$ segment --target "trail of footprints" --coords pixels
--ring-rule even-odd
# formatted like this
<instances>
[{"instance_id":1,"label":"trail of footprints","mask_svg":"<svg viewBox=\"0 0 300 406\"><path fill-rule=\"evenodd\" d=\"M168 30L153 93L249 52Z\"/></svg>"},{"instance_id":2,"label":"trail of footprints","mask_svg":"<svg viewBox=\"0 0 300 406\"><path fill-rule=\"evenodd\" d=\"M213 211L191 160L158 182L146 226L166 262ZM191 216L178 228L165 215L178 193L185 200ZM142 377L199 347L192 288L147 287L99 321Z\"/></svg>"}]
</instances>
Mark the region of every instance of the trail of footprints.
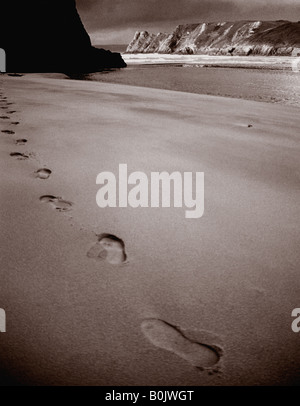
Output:
<instances>
[{"instance_id":1,"label":"trail of footprints","mask_svg":"<svg viewBox=\"0 0 300 406\"><path fill-rule=\"evenodd\" d=\"M217 368L223 352L221 348L217 346L212 346L194 341L185 336L183 332L176 326L174 326L163 320L154 318L142 321L141 326L141 330L145 337L151 344L160 349L168 351L188 362L191 366L201 370L209 370L210 373L219 372ZM97 236L97 241L87 253L87 257L99 261L105 261L110 264L115 266L124 264L127 260L127 255L125 249L125 243L119 238L111 234L102 234ZM50 195L40 196L40 202L48 205L58 212L67 212L72 210L73 203L61 197ZM52 171L46 168L42 168L35 172L36 178L42 180L46 180L50 178ZM26 160L30 158L30 153L12 152L10 156L18 160ZM5 103L5 105L1 105L1 109L6 110L14 103L7 103L7 97L3 97L0 93L0 103ZM5 111L5 115L1 115L0 119L5 121L10 119L9 115L14 114L16 110ZM28 139L16 139L15 144L19 146L27 145ZM8 135L15 135L15 131L7 129L0 132ZM14 121L9 124L16 126L20 124L18 121Z\"/></svg>"},{"instance_id":2,"label":"trail of footprints","mask_svg":"<svg viewBox=\"0 0 300 406\"><path fill-rule=\"evenodd\" d=\"M100 235L96 244L91 248L87 254L88 257L100 260L103 260L113 265L120 265L126 262L127 256L125 250L125 245L123 241L114 235L108 234ZM40 196L40 202L48 205L58 212L67 212L72 210L73 203L62 197L51 195ZM36 179L45 180L49 179L52 174L51 170L47 168L40 168L35 173ZM11 152L10 156L17 160L26 160L30 159L31 154L17 151L19 152ZM0 101L6 103L1 105L1 109L7 110L13 103L9 103L6 97L2 97ZM14 139L15 145L22 146L27 145L28 141L27 139ZM7 116L0 116L0 119L5 120L11 118L7 115L16 113L16 110L11 110L6 112ZM1 132L7 135L14 135L17 133L12 130L6 129ZM9 124L16 126L19 125L19 121L14 121Z\"/></svg>"},{"instance_id":3,"label":"trail of footprints","mask_svg":"<svg viewBox=\"0 0 300 406\"><path fill-rule=\"evenodd\" d=\"M44 180L48 179L52 173L52 171L46 168L42 168L35 172L37 178ZM25 153L17 151L19 152L10 152L10 156L18 160L28 160L32 154ZM0 104L1 102L0 108L4 110L8 110L13 104L12 102L8 102L6 97L0 94ZM23 138L14 140L15 145L20 146L25 146L29 140ZM5 111L6 116L0 116L0 119L5 120L11 119L9 115L16 113L16 110ZM15 135L16 133L14 130L7 129L0 131L4 134L9 135ZM10 124L17 127L20 123L19 121L11 121ZM18 77L23 75L15 74L11 74L8 76L16 76Z\"/></svg>"}]
</instances>

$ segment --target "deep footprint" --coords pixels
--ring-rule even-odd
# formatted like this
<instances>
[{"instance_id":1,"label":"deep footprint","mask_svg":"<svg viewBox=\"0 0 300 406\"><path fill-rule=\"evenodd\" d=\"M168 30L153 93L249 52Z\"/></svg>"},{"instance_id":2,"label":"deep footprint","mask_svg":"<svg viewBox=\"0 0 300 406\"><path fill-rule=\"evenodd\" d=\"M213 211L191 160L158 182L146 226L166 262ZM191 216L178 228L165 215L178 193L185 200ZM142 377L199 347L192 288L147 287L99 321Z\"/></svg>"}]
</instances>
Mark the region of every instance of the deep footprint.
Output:
<instances>
[{"instance_id":1,"label":"deep footprint","mask_svg":"<svg viewBox=\"0 0 300 406\"><path fill-rule=\"evenodd\" d=\"M127 258L125 251L125 245L123 241L117 237L113 235L109 234L102 234L98 236L98 241L90 250L87 254L88 257L91 258L103 260L113 265L119 265L125 262Z\"/></svg>"},{"instance_id":2,"label":"deep footprint","mask_svg":"<svg viewBox=\"0 0 300 406\"><path fill-rule=\"evenodd\" d=\"M159 319L147 319L142 322L141 327L142 331L149 341L155 346L174 353L188 362L193 366L200 369L210 368L216 365L220 359L220 354L217 348L204 344L192 341L185 337L179 329Z\"/></svg>"},{"instance_id":3,"label":"deep footprint","mask_svg":"<svg viewBox=\"0 0 300 406\"><path fill-rule=\"evenodd\" d=\"M52 171L48 169L47 169L43 168L45 169L40 169L37 171L36 172L38 178L41 179L45 180L49 178L52 173Z\"/></svg>"},{"instance_id":4,"label":"deep footprint","mask_svg":"<svg viewBox=\"0 0 300 406\"><path fill-rule=\"evenodd\" d=\"M44 196L40 197L40 200L41 202L50 204L54 209L60 212L70 211L71 210L73 205L71 202L64 200L60 197L53 196L49 195L50 196Z\"/></svg>"},{"instance_id":5,"label":"deep footprint","mask_svg":"<svg viewBox=\"0 0 300 406\"><path fill-rule=\"evenodd\" d=\"M8 130L4 130L0 132L11 135L15 134L15 132L13 131Z\"/></svg>"},{"instance_id":6,"label":"deep footprint","mask_svg":"<svg viewBox=\"0 0 300 406\"><path fill-rule=\"evenodd\" d=\"M5 120L11 118L7 116L0 116L0 120L1 119Z\"/></svg>"},{"instance_id":7,"label":"deep footprint","mask_svg":"<svg viewBox=\"0 0 300 406\"><path fill-rule=\"evenodd\" d=\"M11 152L10 156L18 159L19 160L25 160L29 159L29 156L28 155L16 152L12 153Z\"/></svg>"},{"instance_id":8,"label":"deep footprint","mask_svg":"<svg viewBox=\"0 0 300 406\"><path fill-rule=\"evenodd\" d=\"M25 139L19 139L15 141L16 145L25 145L27 142L27 140ZM14 133L13 131L12 133Z\"/></svg>"}]
</instances>

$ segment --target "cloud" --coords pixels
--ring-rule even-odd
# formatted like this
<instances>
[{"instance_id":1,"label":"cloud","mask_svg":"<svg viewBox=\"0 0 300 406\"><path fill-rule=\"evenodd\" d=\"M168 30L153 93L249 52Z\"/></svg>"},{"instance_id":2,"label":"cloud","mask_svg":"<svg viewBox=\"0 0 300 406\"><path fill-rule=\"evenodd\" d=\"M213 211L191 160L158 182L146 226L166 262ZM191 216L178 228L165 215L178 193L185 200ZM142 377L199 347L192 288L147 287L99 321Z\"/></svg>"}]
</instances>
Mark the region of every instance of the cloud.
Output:
<instances>
[{"instance_id":1,"label":"cloud","mask_svg":"<svg viewBox=\"0 0 300 406\"><path fill-rule=\"evenodd\" d=\"M230 0L216 0L215 2L211 0L163 0L94 0L77 0L78 10L82 12L82 17L86 20L88 25L92 28L99 27L100 23L102 28L106 28L114 26L126 26L134 24L147 23L152 23L162 21L170 22L171 21L189 18L199 18L212 14L216 3L219 12L233 11L234 5Z\"/></svg>"},{"instance_id":2,"label":"cloud","mask_svg":"<svg viewBox=\"0 0 300 406\"><path fill-rule=\"evenodd\" d=\"M92 37L98 38L107 36L108 41L113 35L114 41L129 42L131 38L136 30L146 29L154 32L159 31L171 31L177 24L191 22L251 19L255 20L262 19L268 20L277 19L284 19L295 20L295 16L300 15L300 5L298 0L254 0L143 0L77 0L77 7L85 26Z\"/></svg>"}]
</instances>

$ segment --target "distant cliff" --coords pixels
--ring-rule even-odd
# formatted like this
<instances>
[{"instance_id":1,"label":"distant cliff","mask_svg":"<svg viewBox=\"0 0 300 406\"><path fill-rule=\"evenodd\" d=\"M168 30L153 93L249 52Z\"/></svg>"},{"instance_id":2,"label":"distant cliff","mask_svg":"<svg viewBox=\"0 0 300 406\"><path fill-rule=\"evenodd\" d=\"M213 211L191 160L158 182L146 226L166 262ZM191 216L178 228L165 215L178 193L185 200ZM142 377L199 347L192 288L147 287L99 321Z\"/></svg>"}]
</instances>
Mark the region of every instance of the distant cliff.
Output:
<instances>
[{"instance_id":1,"label":"distant cliff","mask_svg":"<svg viewBox=\"0 0 300 406\"><path fill-rule=\"evenodd\" d=\"M136 33L126 52L131 53L194 54L221 55L291 55L294 48L300 46L300 22L296 23L280 20L282 21L254 21L206 23L181 25L177 27L173 33L169 34L164 33L154 34L150 34L146 31Z\"/></svg>"},{"instance_id":2,"label":"distant cliff","mask_svg":"<svg viewBox=\"0 0 300 406\"><path fill-rule=\"evenodd\" d=\"M126 66L120 54L94 48L91 44L90 38L85 29L76 8L75 0L30 0L16 1L4 1L1 5L0 47L6 51L7 59L7 72L52 72L81 73L97 71L109 67L122 67Z\"/></svg>"}]
</instances>

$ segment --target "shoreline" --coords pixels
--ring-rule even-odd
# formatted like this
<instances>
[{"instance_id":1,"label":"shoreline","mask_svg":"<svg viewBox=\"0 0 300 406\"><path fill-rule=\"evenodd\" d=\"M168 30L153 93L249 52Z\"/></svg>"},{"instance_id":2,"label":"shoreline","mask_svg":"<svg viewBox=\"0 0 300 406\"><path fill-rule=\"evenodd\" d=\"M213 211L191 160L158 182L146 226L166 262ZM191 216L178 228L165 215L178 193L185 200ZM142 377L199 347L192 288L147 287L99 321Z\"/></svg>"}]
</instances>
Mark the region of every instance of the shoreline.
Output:
<instances>
[{"instance_id":1,"label":"shoreline","mask_svg":"<svg viewBox=\"0 0 300 406\"><path fill-rule=\"evenodd\" d=\"M113 83L117 84L184 92L193 94L218 96L236 99L251 100L276 104L300 106L300 88L299 75L292 70L291 61L289 62L290 66L283 69L262 67L249 65L245 66L237 66L235 62L230 68L227 64L221 65L213 65L209 66L190 63L161 63L153 64L150 59L149 63L141 65L138 63L130 65L124 70L106 70L101 72L84 75L76 75L70 78L105 83Z\"/></svg>"},{"instance_id":2,"label":"shoreline","mask_svg":"<svg viewBox=\"0 0 300 406\"><path fill-rule=\"evenodd\" d=\"M170 92L183 93L187 95L197 95L199 96L234 100L239 101L243 100L244 101L259 103L264 103L276 106L287 106L295 109L299 109L299 105L298 101L291 103L288 101L270 99L270 100L255 98L248 98L243 95L238 96L234 96L227 94L218 94L205 92L201 93L197 91L191 90L190 91L167 87L162 86L161 83L157 86L152 84L148 85L144 83L134 84L131 80L125 79L123 82L118 76L114 76L114 73L118 74L124 70L116 69L93 73L68 75L63 73L29 73L19 74L23 77L31 78L39 80L48 79L53 80L70 81L88 83L99 83L114 86L122 86L142 89L159 90ZM150 65L137 65L133 68L139 67L141 68L145 67L148 68ZM212 67L210 68L233 69L237 68L219 67ZM159 64L157 67L161 67ZM256 70L260 72L260 69ZM4 74L4 77L8 74Z\"/></svg>"},{"instance_id":3,"label":"shoreline","mask_svg":"<svg viewBox=\"0 0 300 406\"><path fill-rule=\"evenodd\" d=\"M295 58L291 56L259 56L261 55L253 56L226 56L200 55L158 54L146 54L140 53L134 54L126 53L122 53L122 57L128 65L133 64L151 64L155 63L160 64L177 64L181 63L183 64L200 65L232 67L238 66L239 68L243 67L253 69L253 68L270 69L288 69L292 70L292 62Z\"/></svg>"},{"instance_id":4,"label":"shoreline","mask_svg":"<svg viewBox=\"0 0 300 406\"><path fill-rule=\"evenodd\" d=\"M300 119L297 107L180 92L89 81L62 80L36 75L26 75L22 77L0 77L4 120L0 121L1 131L1 238L0 305L7 313L7 333L1 337L0 357L3 372L26 384L45 385L117 385L121 386L194 385L198 386L299 384L298 366L300 359L298 336L291 331L291 311L299 305L298 271L300 264L298 249L300 237L295 221L299 216L299 135ZM195 221L185 219L184 209L100 209L96 203L96 176L103 171L116 172L120 163L128 163L130 171L205 172L205 212L203 218ZM127 262L119 267L87 254L99 243L98 236L104 233L118 237L126 249ZM214 348L212 360L204 357L204 371L181 349L193 342ZM44 169L42 178L37 176L37 171ZM17 140L28 140L25 144L17 144ZM161 338L162 331L167 337L166 343ZM10 153L25 154L21 158Z\"/></svg>"}]
</instances>

